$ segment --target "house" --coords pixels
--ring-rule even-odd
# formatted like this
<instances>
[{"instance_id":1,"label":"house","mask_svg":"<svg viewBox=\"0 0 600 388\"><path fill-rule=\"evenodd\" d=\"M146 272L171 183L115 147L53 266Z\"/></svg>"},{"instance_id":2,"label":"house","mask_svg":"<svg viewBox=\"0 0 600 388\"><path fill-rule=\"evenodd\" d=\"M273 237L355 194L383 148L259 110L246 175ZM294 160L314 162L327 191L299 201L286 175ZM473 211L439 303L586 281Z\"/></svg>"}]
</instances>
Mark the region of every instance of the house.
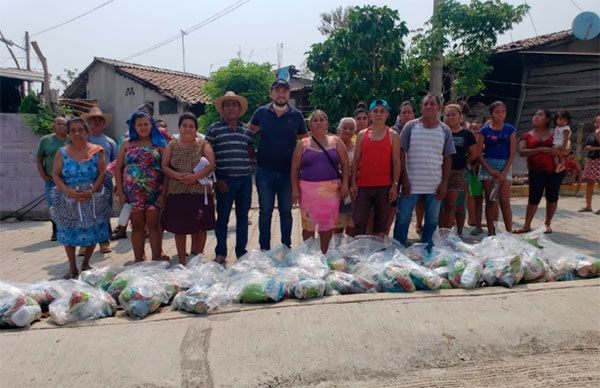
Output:
<instances>
[{"instance_id":1,"label":"house","mask_svg":"<svg viewBox=\"0 0 600 388\"><path fill-rule=\"evenodd\" d=\"M490 63L494 68L485 80L486 88L482 97L469 99L470 103L481 102L488 104L495 100L501 100L506 103L508 110L508 121L515 124L520 133L531 128L531 118L537 109L548 109L552 111L562 108L569 110L573 117L572 127L576 129L583 128L587 133L591 128L591 122L600 109L600 36L590 40L579 40L573 35L571 29L517 41L497 47Z\"/></svg>"},{"instance_id":2,"label":"house","mask_svg":"<svg viewBox=\"0 0 600 388\"><path fill-rule=\"evenodd\" d=\"M43 83L44 79L44 74L39 72L29 70L12 68L0 68L0 113L18 113L22 98L25 96L25 82L38 82Z\"/></svg>"},{"instance_id":3,"label":"house","mask_svg":"<svg viewBox=\"0 0 600 388\"><path fill-rule=\"evenodd\" d=\"M66 99L78 99L97 100L100 107L103 111L112 115L113 121L106 131L107 135L117 138L125 131L129 117L134 110L143 104L149 102L155 107L155 117L160 117L166 121L170 132L176 131L179 116L184 112L189 111L197 115L203 114L205 105L211 100L204 92L203 87L208 80L203 76L160 68L95 57L92 63L67 87L62 97Z\"/></svg>"}]
</instances>

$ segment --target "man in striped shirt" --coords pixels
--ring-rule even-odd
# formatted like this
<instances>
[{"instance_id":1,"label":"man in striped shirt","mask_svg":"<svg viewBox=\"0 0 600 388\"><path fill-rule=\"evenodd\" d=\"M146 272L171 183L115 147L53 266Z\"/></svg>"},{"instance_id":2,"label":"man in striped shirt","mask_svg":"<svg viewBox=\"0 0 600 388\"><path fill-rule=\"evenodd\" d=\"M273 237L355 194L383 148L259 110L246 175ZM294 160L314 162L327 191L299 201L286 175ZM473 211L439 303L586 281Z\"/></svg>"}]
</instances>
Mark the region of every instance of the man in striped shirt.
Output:
<instances>
[{"instance_id":1,"label":"man in striped shirt","mask_svg":"<svg viewBox=\"0 0 600 388\"><path fill-rule=\"evenodd\" d=\"M421 242L428 244L426 249L431 250L433 233L437 227L441 200L445 197L451 168L451 155L456 153L450 128L437 119L441 106L438 96L428 95L423 98L421 107L422 117L408 122L402 131L400 141L402 172L401 182L402 182L401 194L398 199L397 215L394 230L394 239L407 246L408 230L413 210L419 198L423 198L425 206L425 214Z\"/></svg>"},{"instance_id":2,"label":"man in striped shirt","mask_svg":"<svg viewBox=\"0 0 600 388\"><path fill-rule=\"evenodd\" d=\"M217 242L215 250L216 256L216 261L224 263L227 256L227 237L228 223L232 207L235 201L236 225L236 242L235 251L237 259L245 254L248 237L248 215L251 204L252 186L252 166L251 161L254 156L253 136L251 130L239 120L247 112L248 104L245 98L237 95L233 92L229 92L215 100L215 107L221 116L221 120L211 125L207 130L206 139L211 145L215 153L216 165L216 178L217 221L215 231Z\"/></svg>"}]
</instances>

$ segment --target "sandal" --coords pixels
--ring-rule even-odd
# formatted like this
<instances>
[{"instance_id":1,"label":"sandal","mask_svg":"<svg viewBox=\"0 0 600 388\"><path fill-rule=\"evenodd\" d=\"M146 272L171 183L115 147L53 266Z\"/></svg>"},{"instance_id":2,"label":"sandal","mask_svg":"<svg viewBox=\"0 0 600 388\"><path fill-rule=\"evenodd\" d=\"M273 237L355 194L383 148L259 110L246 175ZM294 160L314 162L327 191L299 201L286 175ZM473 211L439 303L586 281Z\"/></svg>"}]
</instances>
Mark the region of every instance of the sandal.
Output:
<instances>
[{"instance_id":1,"label":"sandal","mask_svg":"<svg viewBox=\"0 0 600 388\"><path fill-rule=\"evenodd\" d=\"M579 209L578 212L593 212L593 210L591 208L583 207Z\"/></svg>"},{"instance_id":2,"label":"sandal","mask_svg":"<svg viewBox=\"0 0 600 388\"><path fill-rule=\"evenodd\" d=\"M512 231L513 234L522 234L531 232L531 229L526 229L522 227Z\"/></svg>"},{"instance_id":3,"label":"sandal","mask_svg":"<svg viewBox=\"0 0 600 388\"><path fill-rule=\"evenodd\" d=\"M66 280L72 279L76 279L78 277L79 273L77 272L71 273L73 272L67 271L63 276L62 278Z\"/></svg>"},{"instance_id":4,"label":"sandal","mask_svg":"<svg viewBox=\"0 0 600 388\"><path fill-rule=\"evenodd\" d=\"M226 257L222 256L217 256L214 261L217 263L221 264L221 265L225 266L226 262Z\"/></svg>"},{"instance_id":5,"label":"sandal","mask_svg":"<svg viewBox=\"0 0 600 388\"><path fill-rule=\"evenodd\" d=\"M600 215L600 210L597 210L595 213L596 215Z\"/></svg>"},{"instance_id":6,"label":"sandal","mask_svg":"<svg viewBox=\"0 0 600 388\"><path fill-rule=\"evenodd\" d=\"M84 271L90 270L93 268L89 265L85 266L82 265L81 268L82 273Z\"/></svg>"},{"instance_id":7,"label":"sandal","mask_svg":"<svg viewBox=\"0 0 600 388\"><path fill-rule=\"evenodd\" d=\"M543 233L546 234L552 234L553 232L552 228L548 226L547 226L544 231Z\"/></svg>"}]
</instances>

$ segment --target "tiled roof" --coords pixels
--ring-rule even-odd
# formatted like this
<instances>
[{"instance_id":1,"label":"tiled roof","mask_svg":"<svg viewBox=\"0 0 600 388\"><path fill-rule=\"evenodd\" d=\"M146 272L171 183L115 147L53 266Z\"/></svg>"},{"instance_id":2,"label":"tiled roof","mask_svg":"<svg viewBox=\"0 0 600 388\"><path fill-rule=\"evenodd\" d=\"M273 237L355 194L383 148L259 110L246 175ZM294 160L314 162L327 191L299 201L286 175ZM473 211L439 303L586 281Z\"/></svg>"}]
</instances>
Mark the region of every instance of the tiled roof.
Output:
<instances>
[{"instance_id":1,"label":"tiled roof","mask_svg":"<svg viewBox=\"0 0 600 388\"><path fill-rule=\"evenodd\" d=\"M8 78L24 80L29 81L33 81L44 82L44 73L29 70L13 68L0 68L0 76Z\"/></svg>"},{"instance_id":2,"label":"tiled roof","mask_svg":"<svg viewBox=\"0 0 600 388\"><path fill-rule=\"evenodd\" d=\"M87 73L92 66L96 63L103 63L107 65L112 66L117 73L133 80L167 97L191 104L211 102L209 96L204 93L203 87L208 80L207 78L199 75L125 62L110 59L95 57L94 62L83 71L78 78L65 91L64 96L76 98L80 97L82 84L84 87L87 82Z\"/></svg>"},{"instance_id":3,"label":"tiled roof","mask_svg":"<svg viewBox=\"0 0 600 388\"><path fill-rule=\"evenodd\" d=\"M538 36L509 43L504 45L498 46L496 48L496 53L525 50L546 45L552 43L560 42L561 41L570 39L572 36L572 30L566 30Z\"/></svg>"}]
</instances>

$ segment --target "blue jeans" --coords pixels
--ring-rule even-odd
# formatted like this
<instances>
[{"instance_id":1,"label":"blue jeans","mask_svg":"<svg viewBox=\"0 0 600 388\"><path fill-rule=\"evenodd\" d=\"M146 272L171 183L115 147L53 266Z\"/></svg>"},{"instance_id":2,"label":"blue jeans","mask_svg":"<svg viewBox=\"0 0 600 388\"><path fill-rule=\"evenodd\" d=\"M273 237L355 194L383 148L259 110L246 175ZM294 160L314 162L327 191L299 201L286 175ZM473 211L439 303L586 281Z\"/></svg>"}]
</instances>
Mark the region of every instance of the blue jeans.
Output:
<instances>
[{"instance_id":1,"label":"blue jeans","mask_svg":"<svg viewBox=\"0 0 600 388\"><path fill-rule=\"evenodd\" d=\"M257 167L256 174L256 183L259 199L259 242L261 250L269 250L271 237L271 221L276 195L277 198L280 220L281 242L289 247L291 246L292 216L291 212L292 208L292 193L290 177L290 173L286 172Z\"/></svg>"},{"instance_id":2,"label":"blue jeans","mask_svg":"<svg viewBox=\"0 0 600 388\"><path fill-rule=\"evenodd\" d=\"M430 251L432 247L432 237L438 225L439 212L441 201L436 198L434 194L412 194L405 196L401 194L398 199L396 218L394 230L394 238L406 247L408 236L408 231L412 213L419 198L424 198L425 206L424 223L422 233L421 242L429 244L427 247Z\"/></svg>"},{"instance_id":3,"label":"blue jeans","mask_svg":"<svg viewBox=\"0 0 600 388\"><path fill-rule=\"evenodd\" d=\"M51 190L56 186L54 182L51 180L50 180L45 183L45 197L47 204L49 210L51 206Z\"/></svg>"},{"instance_id":4,"label":"blue jeans","mask_svg":"<svg viewBox=\"0 0 600 388\"><path fill-rule=\"evenodd\" d=\"M237 259L247 253L246 248L248 237L248 214L251 205L252 187L252 175L241 177L228 177L223 179L226 183L229 191L224 193L216 190L217 209L217 219L215 231L217 242L215 252L217 256L227 256L227 245L228 223L233 204L235 203L236 223L236 242L235 251Z\"/></svg>"}]
</instances>

